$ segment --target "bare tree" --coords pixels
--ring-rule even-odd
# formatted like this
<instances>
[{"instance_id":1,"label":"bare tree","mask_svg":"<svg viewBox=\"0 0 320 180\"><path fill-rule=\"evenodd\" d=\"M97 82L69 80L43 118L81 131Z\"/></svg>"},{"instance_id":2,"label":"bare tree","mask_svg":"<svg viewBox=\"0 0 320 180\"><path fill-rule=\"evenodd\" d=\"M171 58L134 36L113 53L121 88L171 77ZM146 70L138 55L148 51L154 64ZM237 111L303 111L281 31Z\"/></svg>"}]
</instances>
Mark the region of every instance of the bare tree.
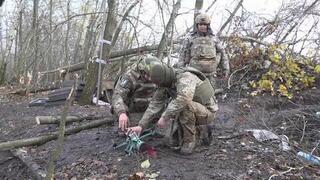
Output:
<instances>
[{"instance_id":1,"label":"bare tree","mask_svg":"<svg viewBox=\"0 0 320 180\"><path fill-rule=\"evenodd\" d=\"M180 9L181 4L181 0L179 0L174 4L169 20L164 29L165 29L158 47L156 56L160 59L163 59L163 53L165 48L168 44L169 35L173 33L174 22L176 17L177 17L179 9Z\"/></svg>"},{"instance_id":2,"label":"bare tree","mask_svg":"<svg viewBox=\"0 0 320 180\"><path fill-rule=\"evenodd\" d=\"M33 0L33 4L32 29L33 34L32 37L32 43L33 59L32 61L33 65L32 82L34 84L37 82L39 69L38 51L39 51L38 45L39 41L38 26L38 16L39 0Z\"/></svg>"},{"instance_id":3,"label":"bare tree","mask_svg":"<svg viewBox=\"0 0 320 180\"><path fill-rule=\"evenodd\" d=\"M108 14L106 22L104 30L103 33L103 37L101 46L103 47L99 51L99 47L97 48L96 53L97 55L101 52L100 60L106 60L109 58L109 54L111 49L111 44L105 43L103 42L110 42L112 41L112 37L116 26L116 20L115 15L116 11L116 4L115 0L108 0ZM94 93L95 88L97 83L99 73L96 73L99 71L99 67L95 61L98 58L92 58L93 62L88 62L88 66L85 77L86 86L81 96L80 103L83 104L90 104L91 102L92 96Z\"/></svg>"},{"instance_id":4,"label":"bare tree","mask_svg":"<svg viewBox=\"0 0 320 180\"><path fill-rule=\"evenodd\" d=\"M218 38L220 36L222 32L225 28L230 22L233 18L240 7L242 6L243 0L240 0L239 2L233 11L230 15L229 17L224 23L221 27L217 34Z\"/></svg>"},{"instance_id":5,"label":"bare tree","mask_svg":"<svg viewBox=\"0 0 320 180\"><path fill-rule=\"evenodd\" d=\"M194 21L192 22L194 22L197 16L201 13L201 9L203 8L203 0L196 0L195 4L194 15ZM195 32L196 28L197 28L195 23L193 23L193 29Z\"/></svg>"}]
</instances>

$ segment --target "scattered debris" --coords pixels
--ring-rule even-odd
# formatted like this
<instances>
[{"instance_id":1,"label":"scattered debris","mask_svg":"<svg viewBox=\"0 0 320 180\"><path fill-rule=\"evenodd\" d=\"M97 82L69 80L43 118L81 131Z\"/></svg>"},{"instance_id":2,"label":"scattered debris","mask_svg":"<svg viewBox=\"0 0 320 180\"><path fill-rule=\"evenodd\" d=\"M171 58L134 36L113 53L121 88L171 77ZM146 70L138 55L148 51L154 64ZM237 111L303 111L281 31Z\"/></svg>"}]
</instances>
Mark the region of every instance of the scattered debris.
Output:
<instances>
[{"instance_id":1,"label":"scattered debris","mask_svg":"<svg viewBox=\"0 0 320 180\"><path fill-rule=\"evenodd\" d=\"M312 164L319 165L320 165L320 157L312 155L311 153L308 153L300 151L297 153L297 156L301 157L308 162Z\"/></svg>"},{"instance_id":2,"label":"scattered debris","mask_svg":"<svg viewBox=\"0 0 320 180\"><path fill-rule=\"evenodd\" d=\"M144 169L145 169L149 168L151 164L150 163L149 159L146 160L141 163L141 167Z\"/></svg>"},{"instance_id":3,"label":"scattered debris","mask_svg":"<svg viewBox=\"0 0 320 180\"><path fill-rule=\"evenodd\" d=\"M253 129L249 129L245 131L250 132L251 132L256 139L260 142L266 141L269 140L276 140L280 139L279 136L270 131L266 130Z\"/></svg>"},{"instance_id":4,"label":"scattered debris","mask_svg":"<svg viewBox=\"0 0 320 180\"><path fill-rule=\"evenodd\" d=\"M289 144L289 138L285 135L281 135L279 136L281 140L281 143L279 145L280 149L284 151L288 151L292 149L291 148Z\"/></svg>"},{"instance_id":5,"label":"scattered debris","mask_svg":"<svg viewBox=\"0 0 320 180\"><path fill-rule=\"evenodd\" d=\"M110 107L111 106L110 103L105 102L101 100L98 100L98 103L97 101L97 97L93 97L92 102L97 105L101 106L105 106Z\"/></svg>"},{"instance_id":6,"label":"scattered debris","mask_svg":"<svg viewBox=\"0 0 320 180\"><path fill-rule=\"evenodd\" d=\"M31 101L30 100L29 107L36 106L42 106L46 105L49 99L47 98L37 98L35 99Z\"/></svg>"}]
</instances>

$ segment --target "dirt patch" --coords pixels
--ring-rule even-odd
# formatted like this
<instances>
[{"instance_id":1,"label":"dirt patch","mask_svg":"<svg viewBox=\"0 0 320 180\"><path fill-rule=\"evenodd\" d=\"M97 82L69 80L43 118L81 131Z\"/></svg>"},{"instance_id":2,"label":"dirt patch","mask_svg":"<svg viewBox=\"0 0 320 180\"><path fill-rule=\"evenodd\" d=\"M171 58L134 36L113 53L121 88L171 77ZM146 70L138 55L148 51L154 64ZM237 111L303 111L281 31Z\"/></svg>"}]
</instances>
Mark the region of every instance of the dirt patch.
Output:
<instances>
[{"instance_id":1,"label":"dirt patch","mask_svg":"<svg viewBox=\"0 0 320 180\"><path fill-rule=\"evenodd\" d=\"M311 151L319 139L319 128L320 120L314 115L320 108L317 101L313 101L319 92L315 90L301 95L305 101L292 100L290 101L284 100L282 105L276 106L272 103L278 101L278 97L247 97L229 94L224 98L225 94L219 95L220 110L216 115L216 119L214 123L213 140L210 146L199 146L194 154L187 156L180 155L172 150L161 145L161 137L150 137L145 141L156 148L157 157L150 157L145 154L135 154L128 157L123 150L114 150L112 146L114 142L121 142L125 140L114 133L114 128L110 126L103 126L71 135L66 138L62 153L56 164L56 179L86 178L91 179L126 179L138 172L142 172L145 176L158 175L157 179L266 179L272 176L281 179L294 179L298 178L315 179L320 177L320 173L316 166L308 165L296 157L297 150ZM1 134L0 138L1 142L17 139L39 136L56 130L57 125L36 125L34 118L37 115L58 115L62 113L63 106L43 107L28 107L28 103L32 98L44 96L46 94L37 94L27 97L22 97L8 94L7 89L1 88L0 99L1 118L0 123ZM28 168L8 151L0 152L0 179L32 179L32 174ZM280 135L284 134L288 136L292 150L283 152L279 147L280 142L274 141L259 142L250 133L243 133L247 128L267 129ZM40 146L23 148L42 169L46 170L53 150L56 145L56 141L52 141ZM112 119L108 108L102 107L73 105L70 109L69 115L86 115L90 114L106 116ZM146 169L141 167L141 163L146 159L150 160L150 167ZM296 112L308 113L302 121ZM70 126L77 126L76 122ZM293 103L300 105L291 105Z\"/></svg>"}]
</instances>

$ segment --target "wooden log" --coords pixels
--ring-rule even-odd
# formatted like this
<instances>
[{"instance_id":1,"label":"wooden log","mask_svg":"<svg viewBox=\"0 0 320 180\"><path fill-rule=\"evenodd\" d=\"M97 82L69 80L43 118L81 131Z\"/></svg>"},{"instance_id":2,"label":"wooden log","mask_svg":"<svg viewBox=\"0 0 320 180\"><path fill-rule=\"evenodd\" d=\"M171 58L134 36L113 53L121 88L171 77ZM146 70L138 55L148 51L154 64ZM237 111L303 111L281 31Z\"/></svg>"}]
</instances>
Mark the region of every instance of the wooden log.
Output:
<instances>
[{"instance_id":1,"label":"wooden log","mask_svg":"<svg viewBox=\"0 0 320 180\"><path fill-rule=\"evenodd\" d=\"M112 62L121 60L121 58L117 59L114 59L120 57L127 55L126 56L134 54L138 54L141 51L148 52L156 50L158 47L157 43L156 45L150 45L137 48L123 50L119 51L115 51L111 52L108 62ZM46 71L44 72L40 72L41 75L44 75L50 73L63 72L61 73L67 72L71 73L72 72L78 71L83 69L85 65L85 62L82 62L68 66L61 67L57 69L53 70ZM176 40L172 43L176 44L180 42L180 40Z\"/></svg>"},{"instance_id":2,"label":"wooden log","mask_svg":"<svg viewBox=\"0 0 320 180\"><path fill-rule=\"evenodd\" d=\"M18 158L28 167L32 174L33 178L37 180L41 180L45 178L46 177L46 173L44 169L40 169L42 168L34 161L33 161L32 157L30 157L27 153L27 151L21 148L19 148L17 149L11 150L11 152L14 156Z\"/></svg>"},{"instance_id":3,"label":"wooden log","mask_svg":"<svg viewBox=\"0 0 320 180\"><path fill-rule=\"evenodd\" d=\"M36 123L39 125L40 124L59 124L61 119L61 116L36 116L35 119L36 119ZM66 122L70 123L73 122L77 121L81 121L85 119L84 117L72 116L67 116L66 118Z\"/></svg>"},{"instance_id":4,"label":"wooden log","mask_svg":"<svg viewBox=\"0 0 320 180\"><path fill-rule=\"evenodd\" d=\"M38 125L43 124L59 124L61 120L61 116L36 116L35 118L36 122ZM70 123L85 120L92 120L104 118L103 116L87 116L83 117L75 116L67 116L66 119L66 123Z\"/></svg>"},{"instance_id":5,"label":"wooden log","mask_svg":"<svg viewBox=\"0 0 320 180\"><path fill-rule=\"evenodd\" d=\"M58 132L55 132L50 134L32 138L16 140L0 143L0 151L3 150L8 150L23 147L28 146L41 145L49 141L54 140L58 137ZM74 134L79 132L83 130L89 129L101 126L102 125L109 125L113 124L114 120L112 119L103 119L99 120L95 120L83 125L66 129L65 134L68 135Z\"/></svg>"},{"instance_id":6,"label":"wooden log","mask_svg":"<svg viewBox=\"0 0 320 180\"><path fill-rule=\"evenodd\" d=\"M223 89L215 89L215 94L221 94L223 91Z\"/></svg>"}]
</instances>

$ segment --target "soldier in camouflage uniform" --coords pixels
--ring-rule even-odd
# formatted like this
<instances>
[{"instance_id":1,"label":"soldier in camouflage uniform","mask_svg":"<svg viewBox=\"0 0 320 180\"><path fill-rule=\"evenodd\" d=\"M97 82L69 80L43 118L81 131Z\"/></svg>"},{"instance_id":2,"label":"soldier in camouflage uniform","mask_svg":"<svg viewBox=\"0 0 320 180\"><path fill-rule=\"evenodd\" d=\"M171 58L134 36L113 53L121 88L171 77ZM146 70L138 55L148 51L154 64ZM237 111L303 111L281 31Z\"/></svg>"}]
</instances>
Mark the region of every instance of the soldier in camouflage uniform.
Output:
<instances>
[{"instance_id":1,"label":"soldier in camouflage uniform","mask_svg":"<svg viewBox=\"0 0 320 180\"><path fill-rule=\"evenodd\" d=\"M139 134L145 129L150 128L155 122L155 117L160 117L157 122L157 126L162 128L175 121L179 121L180 127L182 130L182 145L179 151L183 154L191 154L195 148L196 142L196 135L203 133L201 132L197 133L197 126L207 126L213 119L213 115L218 109L218 107L214 97L214 90L209 81L205 76L205 75L196 69L191 67L187 67L175 69L154 59L145 68L144 73L149 77L151 81L158 85L159 88L156 91L147 109L142 118L139 122L138 126L128 128L128 131L133 131ZM177 119L177 115L180 117ZM203 135L202 138L206 138Z\"/></svg>"},{"instance_id":2,"label":"soldier in camouflage uniform","mask_svg":"<svg viewBox=\"0 0 320 180\"><path fill-rule=\"evenodd\" d=\"M156 85L152 83L147 79L140 74L138 64L144 63L146 61L142 61L146 56L141 56L137 59L131 59L130 62L135 61L125 72L121 75L117 81L114 89L114 93L112 97L112 111L118 121L118 127L123 133L130 123L129 118L129 112L141 112L145 111L156 89Z\"/></svg>"},{"instance_id":3,"label":"soldier in camouflage uniform","mask_svg":"<svg viewBox=\"0 0 320 180\"><path fill-rule=\"evenodd\" d=\"M188 66L194 67L206 75L207 78L209 79L213 86L215 86L215 81L217 66L220 64L222 64L224 75L226 78L229 74L230 70L229 65L229 61L224 49L218 39L214 36L210 27L210 17L205 14L200 14L195 18L196 27L196 31L190 34L183 43L180 53L178 65L183 67Z\"/></svg>"}]
</instances>

